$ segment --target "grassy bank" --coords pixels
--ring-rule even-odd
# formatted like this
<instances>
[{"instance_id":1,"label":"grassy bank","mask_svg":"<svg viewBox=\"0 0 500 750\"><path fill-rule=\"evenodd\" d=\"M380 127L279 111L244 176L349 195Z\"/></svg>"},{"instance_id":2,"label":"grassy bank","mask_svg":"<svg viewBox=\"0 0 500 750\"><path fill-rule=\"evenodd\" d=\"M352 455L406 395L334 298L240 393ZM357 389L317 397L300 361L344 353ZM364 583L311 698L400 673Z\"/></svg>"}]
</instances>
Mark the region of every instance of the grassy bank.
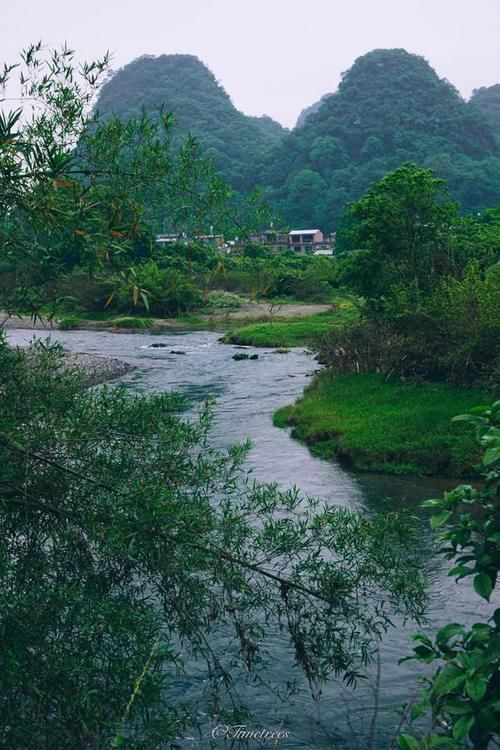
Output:
<instances>
[{"instance_id":1,"label":"grassy bank","mask_svg":"<svg viewBox=\"0 0 500 750\"><path fill-rule=\"evenodd\" d=\"M223 339L224 343L246 345L271 347L309 346L317 336L327 332L334 322L334 316L330 313L319 313L319 314L307 316L301 319L287 320L280 320L250 324L226 333Z\"/></svg>"},{"instance_id":2,"label":"grassy bank","mask_svg":"<svg viewBox=\"0 0 500 750\"><path fill-rule=\"evenodd\" d=\"M156 332L180 327L185 328L199 328L203 323L202 317L189 314L184 314L174 318L166 318L162 319L142 316L120 316L107 312L65 314L57 317L57 327L61 330L85 329L108 330L115 329L119 330L128 329L133 332L151 329Z\"/></svg>"},{"instance_id":3,"label":"grassy bank","mask_svg":"<svg viewBox=\"0 0 500 750\"><path fill-rule=\"evenodd\" d=\"M318 337L326 333L335 324L350 322L358 316L359 312L353 298L347 295L339 295L332 305L332 309L328 311L293 319L278 318L270 321L248 324L228 332L223 339L224 343L244 345L272 347L312 346Z\"/></svg>"},{"instance_id":4,"label":"grassy bank","mask_svg":"<svg viewBox=\"0 0 500 750\"><path fill-rule=\"evenodd\" d=\"M324 457L338 457L356 469L389 473L443 476L464 476L473 474L477 451L471 428L461 423L452 423L451 418L479 404L488 403L488 396L480 390L458 388L444 384L425 383L411 384L395 380L387 381L381 376L371 374L335 375L328 369L318 374L295 405L283 407L274 414L274 424L279 427L292 426L294 437L306 442L314 452Z\"/></svg>"}]
</instances>

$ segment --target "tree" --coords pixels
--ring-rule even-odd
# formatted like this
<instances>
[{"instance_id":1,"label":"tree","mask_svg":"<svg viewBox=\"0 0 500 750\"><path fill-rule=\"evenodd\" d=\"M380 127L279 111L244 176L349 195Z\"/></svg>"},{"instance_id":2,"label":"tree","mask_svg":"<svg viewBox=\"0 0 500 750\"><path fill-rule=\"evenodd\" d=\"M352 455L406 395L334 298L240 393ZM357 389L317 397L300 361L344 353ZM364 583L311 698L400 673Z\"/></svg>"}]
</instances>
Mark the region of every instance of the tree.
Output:
<instances>
[{"instance_id":1,"label":"tree","mask_svg":"<svg viewBox=\"0 0 500 750\"><path fill-rule=\"evenodd\" d=\"M331 672L353 683L372 652L371 642L381 637L395 611L417 614L422 603L416 531L410 518L370 519L337 507L321 507L300 497L296 491L282 492L274 485L259 486L247 478L245 445L215 452L208 443L209 412L202 412L198 421L186 422L175 415L182 403L171 395L134 396L117 387L82 391L80 376L66 372L61 351L39 347L27 357L0 346L0 459L4 467L0 496L0 589L1 747L55 748L107 747L114 735L127 737L127 746L145 748L197 722L187 703L169 700L173 672L196 657L207 662L208 689L214 690L221 708L241 710L230 683L243 668L265 683L266 639L281 626L293 645L289 660L300 665L314 690ZM230 646L236 636L240 653Z\"/></svg>"},{"instance_id":2,"label":"tree","mask_svg":"<svg viewBox=\"0 0 500 750\"><path fill-rule=\"evenodd\" d=\"M172 150L172 117L159 108L154 116L143 113L125 123L113 116L103 121L92 108L97 90L106 70L108 58L76 68L73 51L66 48L45 54L40 43L23 52L19 75L22 91L19 108L0 116L0 268L13 276L13 284L5 284L0 306L9 309L37 310L46 299L45 286L58 274L75 266L83 267L93 274L101 268L124 269L153 252L154 234L164 228L195 235L207 234L213 226L220 232L245 234L245 225L260 221L266 213L258 196L252 195L235 203L231 191L222 181L209 161L202 157L197 142L188 137L179 149ZM4 84L17 66L5 67L0 80Z\"/></svg>"},{"instance_id":3,"label":"tree","mask_svg":"<svg viewBox=\"0 0 500 750\"><path fill-rule=\"evenodd\" d=\"M288 192L286 200L283 204L283 210L285 214L294 217L294 221L303 226L312 222L316 227L320 214L320 207L325 198L326 189L326 185L319 173L309 169L303 169L296 174L290 181L288 187Z\"/></svg>"},{"instance_id":4,"label":"tree","mask_svg":"<svg viewBox=\"0 0 500 750\"><path fill-rule=\"evenodd\" d=\"M346 281L363 296L374 302L390 295L392 286L401 285L426 292L431 291L439 277L453 271L454 265L451 238L452 227L458 216L458 206L449 200L444 182L434 177L430 170L422 169L412 164L405 164L371 186L365 196L351 205L341 242L349 244L356 254L347 262Z\"/></svg>"}]
</instances>

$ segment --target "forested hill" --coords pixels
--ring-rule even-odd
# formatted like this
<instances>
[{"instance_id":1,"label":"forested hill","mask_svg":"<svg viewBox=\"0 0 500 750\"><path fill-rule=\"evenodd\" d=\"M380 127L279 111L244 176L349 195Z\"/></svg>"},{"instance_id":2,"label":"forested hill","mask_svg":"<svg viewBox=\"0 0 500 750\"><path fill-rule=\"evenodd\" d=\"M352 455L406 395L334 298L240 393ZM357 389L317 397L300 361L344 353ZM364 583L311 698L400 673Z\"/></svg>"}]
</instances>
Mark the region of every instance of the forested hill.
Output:
<instances>
[{"instance_id":1,"label":"forested hill","mask_svg":"<svg viewBox=\"0 0 500 750\"><path fill-rule=\"evenodd\" d=\"M359 198L370 184L407 160L431 168L448 182L452 196L458 199L466 212L500 205L500 85L478 89L467 103L447 80L440 79L424 58L399 49L373 50L359 58L344 75L335 94L326 94L315 104L303 110L294 130L290 132L269 117L250 117L237 110L210 70L196 56L184 54L140 57L116 72L101 90L97 108L103 114L113 112L124 119L138 114L143 106L151 112L162 104L175 115L177 139L189 132L197 137L207 153L212 155L223 177L238 190L245 191L259 184L268 188L272 202L290 225L320 226L324 231L335 229L347 202Z\"/></svg>"},{"instance_id":2,"label":"forested hill","mask_svg":"<svg viewBox=\"0 0 500 750\"><path fill-rule=\"evenodd\" d=\"M332 95L332 92L322 95L320 100L307 107L302 110L297 119L296 126L294 127L298 128L302 126L307 118L312 114L318 111L325 99Z\"/></svg>"},{"instance_id":3,"label":"forested hill","mask_svg":"<svg viewBox=\"0 0 500 750\"><path fill-rule=\"evenodd\" d=\"M296 128L276 147L259 178L272 189L274 198L285 217L295 223L331 229L335 227L346 201L358 198L370 183L405 161L413 161L432 168L448 181L453 196L459 200L466 211L500 204L500 149L491 123L476 104L465 102L449 82L440 78L423 58L400 49L373 51L359 58L343 76L337 92L323 100L315 112L308 113L301 126Z\"/></svg>"},{"instance_id":4,"label":"forested hill","mask_svg":"<svg viewBox=\"0 0 500 750\"><path fill-rule=\"evenodd\" d=\"M117 71L101 90L97 106L101 114L114 113L125 120L139 113L142 107L151 112L164 103L166 112L174 112L177 138L189 132L198 138L205 151L213 156L222 175L237 189L246 190L254 185L250 174L262 160L265 154L287 131L278 123L267 117L248 117L236 109L225 91L208 68L196 56L183 54L157 56L142 56Z\"/></svg>"},{"instance_id":5,"label":"forested hill","mask_svg":"<svg viewBox=\"0 0 500 750\"><path fill-rule=\"evenodd\" d=\"M495 129L498 138L500 139L500 83L489 87L483 87L475 90L470 100L472 104L481 110L489 119Z\"/></svg>"}]
</instances>

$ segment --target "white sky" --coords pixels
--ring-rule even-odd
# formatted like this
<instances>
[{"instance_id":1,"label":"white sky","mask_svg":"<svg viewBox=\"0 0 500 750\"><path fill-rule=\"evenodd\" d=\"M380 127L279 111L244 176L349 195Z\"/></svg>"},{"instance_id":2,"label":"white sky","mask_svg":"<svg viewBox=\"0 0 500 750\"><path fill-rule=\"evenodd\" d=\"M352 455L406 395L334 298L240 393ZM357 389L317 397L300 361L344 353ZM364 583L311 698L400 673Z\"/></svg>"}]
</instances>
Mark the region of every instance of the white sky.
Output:
<instances>
[{"instance_id":1,"label":"white sky","mask_svg":"<svg viewBox=\"0 0 500 750\"><path fill-rule=\"evenodd\" d=\"M16 61L20 49L39 39L49 46L59 46L66 40L82 59L92 59L111 49L115 70L141 54L191 53L197 55L213 72L239 109L248 114L268 114L285 125L292 127L301 109L337 87L341 72L350 67L356 57L374 48L401 47L426 57L441 77L447 78L468 98L473 88L500 82L500 0L324 0L96 0L86 0L78 5L65 0L27 0L21 5L1 0L0 63Z\"/></svg>"}]
</instances>

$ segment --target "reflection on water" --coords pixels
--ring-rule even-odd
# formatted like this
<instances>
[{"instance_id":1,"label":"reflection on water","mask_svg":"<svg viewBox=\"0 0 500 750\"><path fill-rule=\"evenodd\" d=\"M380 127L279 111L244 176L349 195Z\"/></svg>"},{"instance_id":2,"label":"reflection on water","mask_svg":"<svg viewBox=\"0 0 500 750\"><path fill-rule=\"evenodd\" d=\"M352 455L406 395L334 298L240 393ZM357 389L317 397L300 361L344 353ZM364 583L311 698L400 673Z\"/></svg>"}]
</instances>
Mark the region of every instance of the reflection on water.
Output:
<instances>
[{"instance_id":1,"label":"reflection on water","mask_svg":"<svg viewBox=\"0 0 500 750\"><path fill-rule=\"evenodd\" d=\"M217 397L212 439L215 445L224 446L250 438L253 443L249 459L257 480L278 482L285 487L296 486L306 495L318 497L330 503L372 513L382 508L387 497L415 511L422 499L443 491L442 482L349 473L336 463L312 455L305 446L291 439L287 431L273 428L271 414L279 407L292 402L301 394L318 365L311 356L297 349L284 356L259 348L259 360L233 361L234 348L218 343L219 334L205 331L154 336L147 334L119 334L77 331L51 333L70 350L107 355L127 360L138 367L120 380L131 390L143 392L174 390L184 395L194 409L209 395ZM333 681L325 686L321 701L314 703L305 684L296 696L285 704L263 688L247 685L242 679L237 688L254 713L253 728L286 728L291 735L278 748L365 748L374 706L375 676L373 672L354 694ZM399 623L385 638L381 650L381 675L379 684L377 730L373 747L382 750L390 746L398 720L396 710L413 692L418 669L412 662L397 666L397 660L409 652L409 635L415 627ZM467 584L457 585L447 577L440 559L429 557L429 569L432 585L429 629L433 630L449 621L473 621L480 616L481 606ZM299 672L292 668L287 640L277 633L266 644L269 652L268 675L279 685ZM203 686L204 674L201 665L192 664L188 675L175 680L175 697L186 696L196 700ZM32 339L31 331L8 331L9 341L23 345ZM207 737L183 738L183 746L208 747ZM166 344L165 348L148 348L152 342ZM171 349L184 351L185 355L173 354ZM217 740L217 746L224 747L224 740Z\"/></svg>"}]
</instances>

